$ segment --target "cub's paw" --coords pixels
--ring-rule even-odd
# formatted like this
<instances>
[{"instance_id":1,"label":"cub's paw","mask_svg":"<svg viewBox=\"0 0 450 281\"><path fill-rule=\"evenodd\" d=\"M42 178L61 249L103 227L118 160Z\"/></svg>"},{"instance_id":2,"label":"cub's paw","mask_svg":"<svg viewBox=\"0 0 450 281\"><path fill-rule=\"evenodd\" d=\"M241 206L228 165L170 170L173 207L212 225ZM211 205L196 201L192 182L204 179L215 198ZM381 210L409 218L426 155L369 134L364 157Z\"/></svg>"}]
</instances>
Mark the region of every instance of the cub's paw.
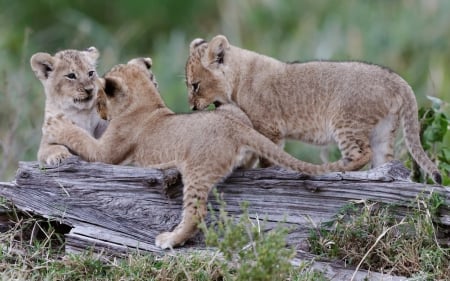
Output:
<instances>
[{"instance_id":1,"label":"cub's paw","mask_svg":"<svg viewBox=\"0 0 450 281\"><path fill-rule=\"evenodd\" d=\"M68 119L61 114L59 114L55 116L51 116L46 119L42 128L42 131L44 135L46 135L47 139L49 143L61 143L61 138L66 132L67 128L73 126L73 122Z\"/></svg>"},{"instance_id":2,"label":"cub's paw","mask_svg":"<svg viewBox=\"0 0 450 281\"><path fill-rule=\"evenodd\" d=\"M178 237L181 235L178 235L174 232L165 232L158 235L155 240L155 244L156 246L161 248L162 249L167 249L172 248L176 246L180 246L184 245L185 241L183 241Z\"/></svg>"},{"instance_id":3,"label":"cub's paw","mask_svg":"<svg viewBox=\"0 0 450 281\"><path fill-rule=\"evenodd\" d=\"M68 149L62 146L55 146L54 150L50 155L49 154L45 160L45 164L48 166L58 166L68 158L74 155L68 151Z\"/></svg>"}]
</instances>

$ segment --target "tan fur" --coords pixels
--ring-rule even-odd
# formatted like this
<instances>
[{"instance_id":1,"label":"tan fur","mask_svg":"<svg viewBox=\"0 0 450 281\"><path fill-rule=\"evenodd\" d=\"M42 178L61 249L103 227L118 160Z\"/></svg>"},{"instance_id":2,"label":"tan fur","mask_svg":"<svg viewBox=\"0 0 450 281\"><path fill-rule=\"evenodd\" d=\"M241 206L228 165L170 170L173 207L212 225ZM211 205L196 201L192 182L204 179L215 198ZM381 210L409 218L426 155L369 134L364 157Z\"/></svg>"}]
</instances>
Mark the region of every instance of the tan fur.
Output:
<instances>
[{"instance_id":1,"label":"tan fur","mask_svg":"<svg viewBox=\"0 0 450 281\"><path fill-rule=\"evenodd\" d=\"M97 98L96 107L98 115L104 120L108 120L106 103L107 101L106 95L103 89L103 85L101 85L98 90L97 94Z\"/></svg>"},{"instance_id":2,"label":"tan fur","mask_svg":"<svg viewBox=\"0 0 450 281\"><path fill-rule=\"evenodd\" d=\"M96 99L98 87L97 83L96 62L99 54L95 46L84 51L72 50L60 51L53 56L47 53L37 53L32 56L30 60L31 68L44 87L46 97L45 106L45 114L44 119L63 113L73 122L94 136L99 137L103 132L107 126L107 122L101 120L96 112ZM57 165L66 158L72 155L66 147L50 143L45 134L41 138L40 146L38 152L38 159L42 164L51 165Z\"/></svg>"},{"instance_id":3,"label":"tan fur","mask_svg":"<svg viewBox=\"0 0 450 281\"><path fill-rule=\"evenodd\" d=\"M268 139L246 124L245 117L239 109L231 105L215 111L208 111L191 114L176 114L166 107L152 81L145 63L148 59L134 60L127 64L114 67L104 78L104 89L107 99L107 113L110 123L103 136L97 140L61 116L48 119L43 129L45 134L49 136L52 142L63 144L75 151L84 159L90 161L99 161L113 164L126 163L133 163L140 166L161 168L176 167L182 174L184 186L183 209L182 221L174 231L160 234L156 239L156 245L165 248L181 245L197 232L197 223L203 219L206 213L206 205L208 194L212 187L225 177L240 164L248 150L268 158L277 164L296 171L307 173L311 170L317 170L314 165L297 160L279 148Z\"/></svg>"},{"instance_id":4,"label":"tan fur","mask_svg":"<svg viewBox=\"0 0 450 281\"><path fill-rule=\"evenodd\" d=\"M335 141L341 151L342 159L336 162L324 164L318 169L330 171L346 171L360 169L371 161L373 168L393 159L393 144L396 130L402 122L406 144L413 157L424 170L432 176L435 182L441 183L441 176L436 166L427 156L420 143L417 104L411 87L397 74L383 67L360 62L339 62L317 61L288 64L269 57L230 45L225 36L217 35L209 43L202 39L194 39L190 45L190 53L186 66L186 79L189 90L189 103L193 109L203 109L213 103L217 105L230 103L239 106L248 116L253 124L254 128L277 144L283 147L284 139L295 139L322 146Z\"/></svg>"}]
</instances>

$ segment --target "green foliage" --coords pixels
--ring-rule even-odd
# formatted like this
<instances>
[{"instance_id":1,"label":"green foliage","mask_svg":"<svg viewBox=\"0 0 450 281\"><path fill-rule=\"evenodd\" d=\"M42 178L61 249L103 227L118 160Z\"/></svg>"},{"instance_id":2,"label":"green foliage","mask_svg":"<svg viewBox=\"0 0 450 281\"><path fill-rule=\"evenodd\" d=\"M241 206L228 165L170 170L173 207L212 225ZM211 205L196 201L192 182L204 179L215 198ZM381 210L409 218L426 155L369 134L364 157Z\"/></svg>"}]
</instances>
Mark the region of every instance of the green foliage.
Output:
<instances>
[{"instance_id":1,"label":"green foliage","mask_svg":"<svg viewBox=\"0 0 450 281\"><path fill-rule=\"evenodd\" d=\"M433 216L437 214L439 208L445 203L440 195L433 193L427 198L421 195L413 202L405 217L401 219L393 215L393 206L388 206L366 201L352 202L340 211L333 222L331 227L325 227L312 230L309 240L313 253L341 259L347 263L367 269L374 269L403 276L419 278L416 280L443 280L450 275L450 249L439 244L437 237L436 227L433 223Z\"/></svg>"},{"instance_id":2,"label":"green foliage","mask_svg":"<svg viewBox=\"0 0 450 281\"><path fill-rule=\"evenodd\" d=\"M443 198L440 194L436 193L432 193L428 199L427 201L421 201L423 202L427 202L428 204L427 208L429 211L433 219L438 217L440 208L443 207L445 207L445 198Z\"/></svg>"},{"instance_id":3,"label":"green foliage","mask_svg":"<svg viewBox=\"0 0 450 281\"><path fill-rule=\"evenodd\" d=\"M450 148L445 141L445 138L447 134L450 119L448 118L446 113L443 111L445 104L442 100L434 97L428 97L432 102L432 107L428 108L422 107L419 110L419 116L421 128L421 134L420 132L421 141L425 151L430 155L431 159L437 160L439 169L441 172L443 180L443 185L450 185L450 180L449 176L450 170ZM410 158L411 166L413 170L413 179L420 182L432 182L420 169L416 163Z\"/></svg>"},{"instance_id":4,"label":"green foliage","mask_svg":"<svg viewBox=\"0 0 450 281\"><path fill-rule=\"evenodd\" d=\"M419 117L421 124L421 138L422 144L425 150L429 150L434 148L435 144L443 142L445 136L448 130L449 120L444 112L442 112L443 101L437 98L433 97L428 97L432 102L432 108L425 108L423 107L419 109Z\"/></svg>"},{"instance_id":5,"label":"green foliage","mask_svg":"<svg viewBox=\"0 0 450 281\"><path fill-rule=\"evenodd\" d=\"M288 280L293 277L296 280L324 280L323 274L306 270L306 271L293 268L290 262L295 255L294 249L287 246L285 241L288 231L287 229L279 226L268 232L264 231L264 224L257 219L251 219L248 212L248 203L242 203L242 213L239 219L233 218L227 214L225 202L216 194L217 199L221 204L218 216L210 207L211 218L214 223L208 227L203 222L200 227L204 232L207 245L218 249L226 261L223 265L225 274L227 280ZM227 273L226 268L231 268L231 272Z\"/></svg>"},{"instance_id":6,"label":"green foliage","mask_svg":"<svg viewBox=\"0 0 450 281\"><path fill-rule=\"evenodd\" d=\"M319 1L313 0L257 1L215 1L203 0L185 1L179 0L157 1L70 1L66 0L22 1L12 1L0 0L0 128L0 180L8 180L13 177L18 161L35 160L40 137L43 114L44 96L41 84L33 75L28 62L32 54L39 51L52 53L66 48L83 49L90 46L96 46L101 54L98 68L100 75L117 63L123 63L136 56L148 56L152 57L162 96L169 106L177 112L188 112L187 93L184 81L184 68L190 40L200 37L208 39L219 33L226 35L233 44L278 58L284 61L322 59L345 60L362 60L388 66L405 78L412 85L420 105L424 103L426 94L445 100L450 100L450 41L449 1L412 0L408 1ZM287 144L287 150L296 157L314 163L319 163L318 150L296 142ZM448 146L450 138L446 136L442 144Z\"/></svg>"}]
</instances>

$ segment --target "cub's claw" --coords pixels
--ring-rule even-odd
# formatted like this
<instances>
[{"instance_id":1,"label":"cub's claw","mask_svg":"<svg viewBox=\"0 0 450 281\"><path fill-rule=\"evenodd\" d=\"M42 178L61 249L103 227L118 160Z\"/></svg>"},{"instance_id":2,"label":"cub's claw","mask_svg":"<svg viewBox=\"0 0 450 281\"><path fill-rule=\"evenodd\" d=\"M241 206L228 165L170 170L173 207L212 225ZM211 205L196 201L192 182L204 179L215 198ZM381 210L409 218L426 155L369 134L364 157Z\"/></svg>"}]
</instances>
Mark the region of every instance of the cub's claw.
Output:
<instances>
[{"instance_id":1,"label":"cub's claw","mask_svg":"<svg viewBox=\"0 0 450 281\"><path fill-rule=\"evenodd\" d=\"M71 153L67 151L61 150L60 152L52 154L53 155L48 156L48 157L45 162L46 165L51 166L57 166L59 165L68 158L73 155Z\"/></svg>"}]
</instances>

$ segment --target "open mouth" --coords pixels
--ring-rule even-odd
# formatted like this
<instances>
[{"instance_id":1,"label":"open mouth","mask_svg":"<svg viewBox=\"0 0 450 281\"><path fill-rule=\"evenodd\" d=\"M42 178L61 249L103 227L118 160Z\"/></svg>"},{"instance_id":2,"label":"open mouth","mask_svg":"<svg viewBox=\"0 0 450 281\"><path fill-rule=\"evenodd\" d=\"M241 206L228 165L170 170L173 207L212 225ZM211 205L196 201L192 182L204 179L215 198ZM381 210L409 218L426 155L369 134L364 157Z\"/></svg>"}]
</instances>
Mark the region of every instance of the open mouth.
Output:
<instances>
[{"instance_id":1,"label":"open mouth","mask_svg":"<svg viewBox=\"0 0 450 281\"><path fill-rule=\"evenodd\" d=\"M216 101L213 103L216 108L218 108L223 104L221 102L217 101Z\"/></svg>"},{"instance_id":2,"label":"open mouth","mask_svg":"<svg viewBox=\"0 0 450 281\"><path fill-rule=\"evenodd\" d=\"M91 101L93 97L93 95L90 95L84 98L75 98L73 99L74 103L83 103Z\"/></svg>"}]
</instances>

